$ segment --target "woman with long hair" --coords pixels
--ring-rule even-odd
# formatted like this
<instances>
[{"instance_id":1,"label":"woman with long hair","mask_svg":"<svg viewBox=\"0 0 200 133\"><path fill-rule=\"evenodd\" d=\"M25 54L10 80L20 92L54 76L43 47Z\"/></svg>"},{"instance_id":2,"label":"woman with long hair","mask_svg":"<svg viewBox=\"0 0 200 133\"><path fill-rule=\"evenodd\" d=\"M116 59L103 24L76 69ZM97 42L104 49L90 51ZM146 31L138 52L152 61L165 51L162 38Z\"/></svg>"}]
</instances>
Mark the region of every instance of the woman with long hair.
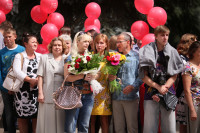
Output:
<instances>
[{"instance_id":1,"label":"woman with long hair","mask_svg":"<svg viewBox=\"0 0 200 133\"><path fill-rule=\"evenodd\" d=\"M94 99L94 104L92 113L91 118L91 133L95 133L95 128L96 116L100 116L100 123L102 130L103 133L108 133L109 131L109 116L113 115L112 114L111 108L111 96L110 92L108 88L108 75L105 75L101 70L100 73L98 75L98 79L97 79L101 84L104 88L104 90L99 93ZM109 48L108 37L104 34L100 34L96 36L94 40L94 52L95 54L99 53L101 57L101 55L105 55L107 51L108 52L109 52ZM102 67L104 67L104 65L106 64L102 63Z\"/></svg>"},{"instance_id":2,"label":"woman with long hair","mask_svg":"<svg viewBox=\"0 0 200 133\"><path fill-rule=\"evenodd\" d=\"M93 94L92 92L88 81L90 81L95 78L94 77L94 76L90 74L85 75L83 74L79 74L75 75L68 72L68 62L71 61L71 58L67 58L65 61L64 71L64 75L69 77L67 77L65 85L71 86L72 84L80 90L82 94L81 96L81 100L83 105L81 108L77 108L73 109L65 110L65 131L66 133L70 133L75 132L77 126L78 129L78 132L88 132L90 117L92 110L94 101ZM88 47L91 40L91 36L88 35L83 32L78 32L75 36L73 44L71 53L71 57L77 57L75 56L86 54L88 51Z\"/></svg>"}]
</instances>

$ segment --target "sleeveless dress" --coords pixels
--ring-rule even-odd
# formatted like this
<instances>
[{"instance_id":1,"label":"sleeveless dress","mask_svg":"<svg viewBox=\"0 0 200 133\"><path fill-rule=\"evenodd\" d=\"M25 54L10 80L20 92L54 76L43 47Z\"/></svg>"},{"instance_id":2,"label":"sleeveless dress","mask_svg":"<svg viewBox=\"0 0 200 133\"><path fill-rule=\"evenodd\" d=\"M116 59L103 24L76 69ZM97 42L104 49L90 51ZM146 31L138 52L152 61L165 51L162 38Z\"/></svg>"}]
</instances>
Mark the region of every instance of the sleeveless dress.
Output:
<instances>
[{"instance_id":1,"label":"sleeveless dress","mask_svg":"<svg viewBox=\"0 0 200 133\"><path fill-rule=\"evenodd\" d=\"M101 90L103 91L101 92L97 95L95 96L94 100L94 104L92 112L91 116L92 115L112 115L111 97L110 90L109 92L108 84L107 75L106 75L102 72L100 71L101 73L99 78L98 81L105 89ZM103 63L101 63L102 67L102 68L106 65Z\"/></svg>"}]
</instances>

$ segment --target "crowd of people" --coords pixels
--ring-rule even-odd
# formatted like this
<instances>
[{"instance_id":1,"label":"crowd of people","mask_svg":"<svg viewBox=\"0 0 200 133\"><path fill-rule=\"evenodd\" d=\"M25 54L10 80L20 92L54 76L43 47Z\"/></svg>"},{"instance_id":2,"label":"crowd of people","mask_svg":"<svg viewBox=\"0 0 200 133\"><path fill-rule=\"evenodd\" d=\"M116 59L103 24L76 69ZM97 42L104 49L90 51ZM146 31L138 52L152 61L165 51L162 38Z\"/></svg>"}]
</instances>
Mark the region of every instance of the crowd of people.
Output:
<instances>
[{"instance_id":1,"label":"crowd of people","mask_svg":"<svg viewBox=\"0 0 200 133\"><path fill-rule=\"evenodd\" d=\"M53 39L48 45L49 54L41 54L36 52L38 45L37 37L28 33L23 34L22 40L23 44L19 45L15 42L17 35L15 30L10 22L6 21L0 25L0 87L2 98L0 102L4 102L4 108L2 116L3 124L5 133L16 133L16 126L21 133L74 133L77 131L81 133L97 133L101 127L102 133L156 133L160 132L165 133L176 133L176 123L180 123L180 133L200 133L200 43L195 35L187 33L183 35L176 49L171 46L168 42L170 31L166 26L160 25L154 29L155 41L142 47L142 41L134 38L130 32L123 32L110 38L105 34L96 32L92 29L86 32L81 31L77 32L72 42L71 35L71 29L68 27L61 28L59 36ZM73 74L68 71L68 66L73 57L89 53L103 55L111 51L118 52L126 56L126 61L119 69L116 75L106 74L102 70L105 66L104 62L101 63L101 68L97 75L87 74ZM79 108L69 109L57 109L53 100L53 94L62 84L65 76L66 78L65 86L76 86L81 93L81 99L83 106ZM2 86L11 65L13 65L13 70L16 76L23 84L18 92L9 91ZM94 97L90 84L93 79L97 79L104 89ZM121 92L110 92L108 83L114 80L121 83Z\"/></svg>"}]
</instances>

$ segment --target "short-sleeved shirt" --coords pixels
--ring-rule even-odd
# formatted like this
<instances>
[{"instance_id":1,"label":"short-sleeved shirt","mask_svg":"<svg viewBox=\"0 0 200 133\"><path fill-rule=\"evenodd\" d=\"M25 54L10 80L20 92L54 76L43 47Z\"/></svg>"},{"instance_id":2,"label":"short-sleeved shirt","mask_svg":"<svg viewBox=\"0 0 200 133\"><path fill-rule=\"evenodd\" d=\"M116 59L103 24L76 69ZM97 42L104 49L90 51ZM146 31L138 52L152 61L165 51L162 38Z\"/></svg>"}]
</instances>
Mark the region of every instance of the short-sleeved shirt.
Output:
<instances>
[{"instance_id":1,"label":"short-sleeved shirt","mask_svg":"<svg viewBox=\"0 0 200 133\"><path fill-rule=\"evenodd\" d=\"M187 62L184 67L184 71L183 71L182 75L187 74L189 74L192 78L191 84L191 88L190 88L192 96L193 102L194 105L196 106L200 106L200 69L198 68L193 64L191 62Z\"/></svg>"}]
</instances>

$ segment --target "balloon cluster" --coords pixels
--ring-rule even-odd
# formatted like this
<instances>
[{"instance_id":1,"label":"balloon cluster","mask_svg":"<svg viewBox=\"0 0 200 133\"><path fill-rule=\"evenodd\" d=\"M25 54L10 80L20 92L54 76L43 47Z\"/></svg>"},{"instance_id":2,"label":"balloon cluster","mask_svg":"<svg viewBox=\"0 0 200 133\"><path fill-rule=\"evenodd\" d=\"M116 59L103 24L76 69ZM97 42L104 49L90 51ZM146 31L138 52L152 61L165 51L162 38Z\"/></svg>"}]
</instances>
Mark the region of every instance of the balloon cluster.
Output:
<instances>
[{"instance_id":1,"label":"balloon cluster","mask_svg":"<svg viewBox=\"0 0 200 133\"><path fill-rule=\"evenodd\" d=\"M13 7L13 3L12 0L0 0L0 24L6 20L6 14L7 14L11 11Z\"/></svg>"},{"instance_id":2,"label":"balloon cluster","mask_svg":"<svg viewBox=\"0 0 200 133\"><path fill-rule=\"evenodd\" d=\"M51 41L54 37L57 37L59 33L59 29L63 27L65 21L63 16L59 13L55 12L58 6L58 0L41 0L39 5L34 6L31 11L31 17L36 23L43 24L46 20L47 22L48 23L42 26L40 33L44 43L41 46L40 44L37 51L41 53L46 53L47 51L47 46Z\"/></svg>"},{"instance_id":3,"label":"balloon cluster","mask_svg":"<svg viewBox=\"0 0 200 133\"><path fill-rule=\"evenodd\" d=\"M154 28L155 28L160 25L164 25L166 23L167 19L167 14L165 10L163 8L159 7L154 7L154 0L135 0L134 3L136 8L140 13L148 15L147 16L147 20L151 27ZM137 21L133 23L131 27L131 32L136 39L142 40L142 46L143 46L151 42L155 41L155 37L154 34L149 33L149 27L146 22L142 21Z\"/></svg>"},{"instance_id":4,"label":"balloon cluster","mask_svg":"<svg viewBox=\"0 0 200 133\"><path fill-rule=\"evenodd\" d=\"M86 19L84 23L85 31L86 33L88 30L92 30L92 29L99 33L100 33L101 24L100 23L99 19L98 19L101 13L101 9L99 5L97 4L98 3L92 2L88 4L85 9L85 13L88 18Z\"/></svg>"}]
</instances>

